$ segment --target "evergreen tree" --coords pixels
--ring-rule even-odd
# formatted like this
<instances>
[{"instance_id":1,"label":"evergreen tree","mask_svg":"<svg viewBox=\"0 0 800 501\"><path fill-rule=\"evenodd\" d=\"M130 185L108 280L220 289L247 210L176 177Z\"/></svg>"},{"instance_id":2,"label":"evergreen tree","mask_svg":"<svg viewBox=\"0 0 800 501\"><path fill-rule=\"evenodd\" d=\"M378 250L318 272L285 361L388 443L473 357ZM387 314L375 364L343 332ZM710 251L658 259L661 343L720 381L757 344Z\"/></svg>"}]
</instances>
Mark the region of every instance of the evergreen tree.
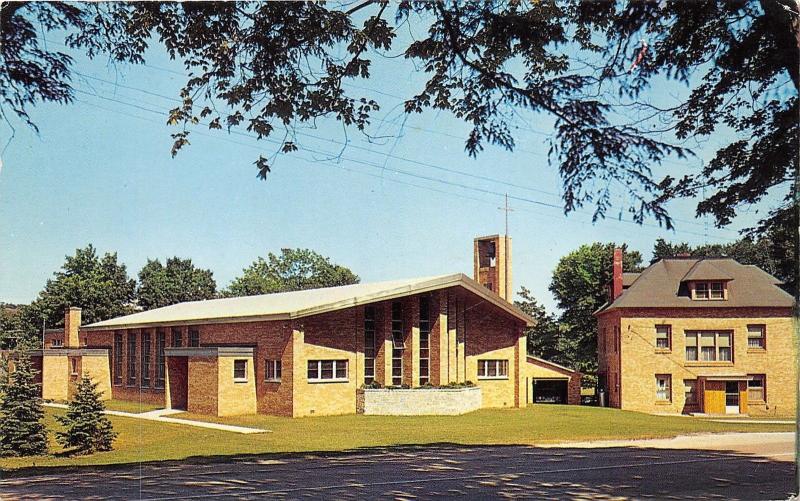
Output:
<instances>
[{"instance_id":1,"label":"evergreen tree","mask_svg":"<svg viewBox=\"0 0 800 501\"><path fill-rule=\"evenodd\" d=\"M0 403L0 454L14 456L26 456L43 454L47 453L48 442L46 429L42 421L44 416L39 387L34 381L35 373L28 357L22 356L15 361L14 367L2 389L2 403Z\"/></svg>"},{"instance_id":2,"label":"evergreen tree","mask_svg":"<svg viewBox=\"0 0 800 501\"><path fill-rule=\"evenodd\" d=\"M98 383L92 382L88 375L84 374L79 381L74 399L70 402L69 407L65 415L56 417L60 424L66 427L66 431L56 433L58 442L66 448L74 448L78 454L87 454L98 451L107 451L112 450L112 444L117 435L114 431L111 423L104 413L105 407L97 390Z\"/></svg>"}]
</instances>

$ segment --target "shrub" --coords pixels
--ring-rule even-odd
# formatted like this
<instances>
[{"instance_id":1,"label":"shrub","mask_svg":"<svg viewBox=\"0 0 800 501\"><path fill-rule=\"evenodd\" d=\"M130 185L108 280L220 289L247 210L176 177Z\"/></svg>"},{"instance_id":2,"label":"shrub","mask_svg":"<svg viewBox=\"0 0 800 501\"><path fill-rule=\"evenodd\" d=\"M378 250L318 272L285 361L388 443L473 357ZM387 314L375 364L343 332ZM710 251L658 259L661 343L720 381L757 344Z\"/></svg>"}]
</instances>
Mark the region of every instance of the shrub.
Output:
<instances>
[{"instance_id":1,"label":"shrub","mask_svg":"<svg viewBox=\"0 0 800 501\"><path fill-rule=\"evenodd\" d=\"M70 402L68 410L64 416L58 416L57 420L67 429L62 432L57 432L57 441L66 448L75 448L74 452L81 454L87 454L97 451L108 451L112 449L113 442L117 435L114 431L111 423L104 413L105 407L97 390L98 383L93 383L87 374L84 374L79 381L74 399Z\"/></svg>"}]
</instances>

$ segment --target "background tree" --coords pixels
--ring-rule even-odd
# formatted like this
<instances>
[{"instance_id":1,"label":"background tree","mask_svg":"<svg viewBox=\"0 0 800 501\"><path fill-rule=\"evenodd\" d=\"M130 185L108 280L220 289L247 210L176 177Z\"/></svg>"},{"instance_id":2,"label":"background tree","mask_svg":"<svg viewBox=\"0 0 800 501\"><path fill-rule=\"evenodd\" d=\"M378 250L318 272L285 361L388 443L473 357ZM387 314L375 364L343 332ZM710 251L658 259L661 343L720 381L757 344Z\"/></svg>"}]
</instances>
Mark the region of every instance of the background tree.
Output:
<instances>
[{"instance_id":1,"label":"background tree","mask_svg":"<svg viewBox=\"0 0 800 501\"><path fill-rule=\"evenodd\" d=\"M70 306L82 307L82 323L92 323L133 312L133 301L135 297L135 281L128 277L125 265L118 262L116 253L109 253L99 256L93 246L90 244L82 249L77 249L74 255L66 257L61 271L55 272L53 278L48 280L44 288L31 304L22 308L20 314L20 320L26 335L35 340L40 338L43 318L48 328L64 326L64 310Z\"/></svg>"},{"instance_id":2,"label":"background tree","mask_svg":"<svg viewBox=\"0 0 800 501\"><path fill-rule=\"evenodd\" d=\"M370 78L372 58L392 48L415 62L428 76L424 85L405 102L408 114L431 108L449 111L473 127L464 141L468 154L475 155L488 143L514 148L515 112L523 108L555 121L549 159L562 174L566 212L593 203L596 219L614 208L615 195L636 221L652 216L671 227L666 205L672 198L697 196L702 188L708 194L698 205L697 214L711 214L719 226L729 224L739 207L760 202L769 193L783 198L770 217L797 218L790 187L798 167L798 41L800 37L800 7L796 0L682 1L653 2L513 1L476 2L405 0L396 4L367 0L359 3L269 2L90 3L86 4L5 3L0 11L3 53L0 86L4 115L14 113L27 121L26 107L40 100L70 102L74 92L69 85L72 60L42 44L41 37L63 35L66 44L94 56L106 52L112 60L142 63L144 51L156 41L191 74L180 94L184 104L170 111L169 123L176 126L172 154L187 144L192 126L244 128L263 138L279 133L277 151L290 152L302 147L293 130L329 117L369 134L369 121L380 104L362 96L358 86L343 88L344 81ZM664 158L692 155L691 144L712 137L721 144L713 159L702 168L677 176L660 169ZM400 27L412 22L428 31L422 40L397 36ZM254 162L263 178L272 167L263 155Z\"/></svg>"},{"instance_id":3,"label":"background tree","mask_svg":"<svg viewBox=\"0 0 800 501\"><path fill-rule=\"evenodd\" d=\"M25 456L46 454L48 446L47 431L42 421L44 417L39 385L35 384L35 374L29 359L21 353L14 362L14 369L9 376L2 389L2 401L0 401L0 455Z\"/></svg>"},{"instance_id":4,"label":"background tree","mask_svg":"<svg viewBox=\"0 0 800 501\"><path fill-rule=\"evenodd\" d=\"M513 303L536 321L536 326L526 329L527 345L528 354L546 359L546 360L561 364L569 364L573 362L570 356L566 353L561 330L555 316L547 312L544 306L535 299L529 289L522 286L518 294L520 298Z\"/></svg>"},{"instance_id":5,"label":"background tree","mask_svg":"<svg viewBox=\"0 0 800 501\"><path fill-rule=\"evenodd\" d=\"M190 259L183 259L175 257L166 259L166 267L158 260L148 260L138 275L139 281L136 293L137 302L139 306L146 310L166 306L180 302L210 299L216 297L216 283L213 278L213 273L209 270L195 267Z\"/></svg>"},{"instance_id":6,"label":"background tree","mask_svg":"<svg viewBox=\"0 0 800 501\"><path fill-rule=\"evenodd\" d=\"M359 282L359 277L346 267L331 263L330 259L308 249L293 249L283 248L280 255L269 253L266 259L260 257L247 268L243 269L243 275L234 279L225 293L228 296L240 296L264 294L354 284Z\"/></svg>"},{"instance_id":7,"label":"background tree","mask_svg":"<svg viewBox=\"0 0 800 501\"><path fill-rule=\"evenodd\" d=\"M98 383L93 382L85 373L79 380L74 398L70 402L67 412L62 416L56 416L56 420L67 429L56 433L58 442L65 448L72 448L76 454L88 454L98 451L110 451L113 447L113 442L117 435L113 430L112 424L104 413L105 407L97 390Z\"/></svg>"},{"instance_id":8,"label":"background tree","mask_svg":"<svg viewBox=\"0 0 800 501\"><path fill-rule=\"evenodd\" d=\"M20 338L24 338L20 316L21 306L15 305L0 303L0 350L5 350L12 349L16 347Z\"/></svg>"},{"instance_id":9,"label":"background tree","mask_svg":"<svg viewBox=\"0 0 800 501\"><path fill-rule=\"evenodd\" d=\"M568 365L586 373L594 373L597 368L597 337L596 320L592 314L607 301L607 284L612 280L612 274L614 243L594 243L589 245L583 245L576 250L561 258L553 274L549 289L554 295L558 306L562 311L559 320L563 334L564 353L569 357ZM628 251L623 244L624 253L623 268L626 272L641 271L642 256L638 251Z\"/></svg>"}]
</instances>

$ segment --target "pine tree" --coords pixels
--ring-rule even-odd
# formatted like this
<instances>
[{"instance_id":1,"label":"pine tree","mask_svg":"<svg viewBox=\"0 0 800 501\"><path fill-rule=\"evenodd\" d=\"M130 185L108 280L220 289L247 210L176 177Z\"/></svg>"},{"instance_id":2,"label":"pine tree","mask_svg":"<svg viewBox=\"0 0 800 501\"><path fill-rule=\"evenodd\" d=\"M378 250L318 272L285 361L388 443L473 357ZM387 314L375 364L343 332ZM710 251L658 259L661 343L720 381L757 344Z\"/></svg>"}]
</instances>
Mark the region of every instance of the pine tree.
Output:
<instances>
[{"instance_id":1,"label":"pine tree","mask_svg":"<svg viewBox=\"0 0 800 501\"><path fill-rule=\"evenodd\" d=\"M56 433L58 442L66 448L75 448L74 452L81 454L87 454L98 451L107 451L112 450L112 444L117 435L114 431L111 423L104 413L105 407L97 390L98 383L92 382L88 375L84 374L78 383L74 399L69 403L69 407L65 415L56 418L66 429L66 431Z\"/></svg>"},{"instance_id":2,"label":"pine tree","mask_svg":"<svg viewBox=\"0 0 800 501\"><path fill-rule=\"evenodd\" d=\"M15 361L15 366L2 388L2 403L0 403L0 454L14 456L25 456L46 454L48 447L47 431L42 421L44 416L39 386L34 380L35 372L29 359L24 355Z\"/></svg>"}]
</instances>

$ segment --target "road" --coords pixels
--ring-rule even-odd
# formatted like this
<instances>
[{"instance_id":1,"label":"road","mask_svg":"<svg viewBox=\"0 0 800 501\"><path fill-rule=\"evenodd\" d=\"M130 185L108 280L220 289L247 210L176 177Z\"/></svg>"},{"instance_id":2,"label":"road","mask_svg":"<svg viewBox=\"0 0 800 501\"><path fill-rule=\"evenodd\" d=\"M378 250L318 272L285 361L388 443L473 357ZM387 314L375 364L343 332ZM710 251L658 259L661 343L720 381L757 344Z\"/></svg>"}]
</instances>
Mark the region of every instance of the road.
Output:
<instances>
[{"instance_id":1,"label":"road","mask_svg":"<svg viewBox=\"0 0 800 501\"><path fill-rule=\"evenodd\" d=\"M82 468L0 480L0 499L259 499L272 497L298 499L422 499L443 497L569 499L787 499L794 490L793 434L776 434L766 439L754 433L751 438L690 438L662 441L605 444L613 447L591 448L586 444L554 448L538 448L523 446L465 446L441 444L432 446L379 448L342 453L246 456L198 459L107 468ZM705 450L682 448L685 443Z\"/></svg>"}]
</instances>

